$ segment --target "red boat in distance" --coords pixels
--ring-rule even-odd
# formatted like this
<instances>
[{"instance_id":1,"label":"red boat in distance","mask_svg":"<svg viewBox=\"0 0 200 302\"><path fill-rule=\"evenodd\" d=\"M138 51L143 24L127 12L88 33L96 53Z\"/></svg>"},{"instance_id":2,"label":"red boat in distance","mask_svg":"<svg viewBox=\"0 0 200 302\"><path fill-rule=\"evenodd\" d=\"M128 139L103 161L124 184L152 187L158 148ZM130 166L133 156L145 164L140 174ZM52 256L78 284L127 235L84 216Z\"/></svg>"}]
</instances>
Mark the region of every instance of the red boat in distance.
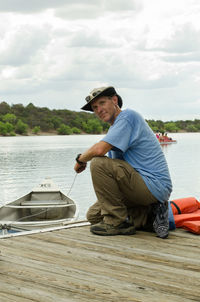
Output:
<instances>
[{"instance_id":1,"label":"red boat in distance","mask_svg":"<svg viewBox=\"0 0 200 302\"><path fill-rule=\"evenodd\" d=\"M167 133L164 133L163 135L160 133L156 133L156 136L158 140L161 145L175 143L176 143L178 142L170 137L168 137Z\"/></svg>"}]
</instances>

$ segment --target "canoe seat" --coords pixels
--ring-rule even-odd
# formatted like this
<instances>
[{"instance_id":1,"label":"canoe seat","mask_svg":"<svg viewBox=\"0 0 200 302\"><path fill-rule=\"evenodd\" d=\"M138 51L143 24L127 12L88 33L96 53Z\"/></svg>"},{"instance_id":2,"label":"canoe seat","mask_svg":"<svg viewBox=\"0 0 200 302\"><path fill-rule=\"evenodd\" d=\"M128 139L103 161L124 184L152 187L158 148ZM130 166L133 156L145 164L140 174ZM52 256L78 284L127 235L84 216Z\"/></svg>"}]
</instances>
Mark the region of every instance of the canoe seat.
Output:
<instances>
[{"instance_id":1,"label":"canoe seat","mask_svg":"<svg viewBox=\"0 0 200 302\"><path fill-rule=\"evenodd\" d=\"M19 205L24 206L40 206L45 205L43 206L52 205L66 205L67 203L66 201L58 200L36 200L32 201L25 201L21 202L21 204Z\"/></svg>"}]
</instances>

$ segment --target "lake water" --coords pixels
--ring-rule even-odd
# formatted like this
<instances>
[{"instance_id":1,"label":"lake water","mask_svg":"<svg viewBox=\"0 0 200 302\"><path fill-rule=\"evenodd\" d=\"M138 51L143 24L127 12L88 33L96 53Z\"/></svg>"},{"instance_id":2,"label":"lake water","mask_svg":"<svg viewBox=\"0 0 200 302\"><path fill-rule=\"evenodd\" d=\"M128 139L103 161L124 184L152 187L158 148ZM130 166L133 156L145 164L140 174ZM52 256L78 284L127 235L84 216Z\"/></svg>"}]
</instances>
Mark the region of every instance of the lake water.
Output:
<instances>
[{"instance_id":1,"label":"lake water","mask_svg":"<svg viewBox=\"0 0 200 302\"><path fill-rule=\"evenodd\" d=\"M88 208L96 199L91 180L89 167L75 178L76 174L73 169L75 163L74 159L78 153L81 153L92 145L100 140L103 136L99 135L74 135L70 136L39 136L17 137L0 137L0 204L5 204L27 193L42 180L46 177L51 177L61 190L76 202L79 208L80 213L79 218L85 218L85 214ZM200 133L178 133L170 135L178 142L175 144L161 146L166 157L173 183L173 191L170 199L193 196L200 200L200 162L199 158L200 152Z\"/></svg>"}]
</instances>

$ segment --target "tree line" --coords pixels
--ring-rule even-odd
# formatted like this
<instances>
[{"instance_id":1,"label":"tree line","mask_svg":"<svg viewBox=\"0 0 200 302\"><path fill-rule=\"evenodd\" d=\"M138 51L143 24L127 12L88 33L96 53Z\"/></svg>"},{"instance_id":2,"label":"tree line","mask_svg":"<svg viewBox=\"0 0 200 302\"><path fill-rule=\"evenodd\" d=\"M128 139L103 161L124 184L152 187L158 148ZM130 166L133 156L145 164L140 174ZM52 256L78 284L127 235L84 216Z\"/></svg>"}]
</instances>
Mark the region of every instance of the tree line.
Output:
<instances>
[{"instance_id":1,"label":"tree line","mask_svg":"<svg viewBox=\"0 0 200 302\"><path fill-rule=\"evenodd\" d=\"M78 134L84 133L93 134L99 134L107 131L109 127L108 123L104 123L97 119L94 114L87 112L77 112L64 109L63 110L55 109L51 110L46 107L37 107L30 103L26 106L24 106L21 104L16 104L10 105L5 102L0 102L0 135L12 135L19 134L24 135L32 133L37 134L40 132L53 132L61 135Z\"/></svg>"},{"instance_id":2,"label":"tree line","mask_svg":"<svg viewBox=\"0 0 200 302\"><path fill-rule=\"evenodd\" d=\"M37 107L30 103L26 106L19 104L10 105L5 102L0 102L0 135L6 136L7 135L13 136L17 134L24 135L31 134L29 133L37 134L41 132L53 132L60 135L65 135L86 133L91 134L99 134L107 132L109 128L109 124L101 121L92 113L86 112L77 112L64 109L55 109L51 110L46 107ZM147 120L147 122L154 132L177 132L181 131L192 132L200 132L200 120L196 119L194 121L188 120L185 121L181 120L164 122L160 120Z\"/></svg>"}]
</instances>

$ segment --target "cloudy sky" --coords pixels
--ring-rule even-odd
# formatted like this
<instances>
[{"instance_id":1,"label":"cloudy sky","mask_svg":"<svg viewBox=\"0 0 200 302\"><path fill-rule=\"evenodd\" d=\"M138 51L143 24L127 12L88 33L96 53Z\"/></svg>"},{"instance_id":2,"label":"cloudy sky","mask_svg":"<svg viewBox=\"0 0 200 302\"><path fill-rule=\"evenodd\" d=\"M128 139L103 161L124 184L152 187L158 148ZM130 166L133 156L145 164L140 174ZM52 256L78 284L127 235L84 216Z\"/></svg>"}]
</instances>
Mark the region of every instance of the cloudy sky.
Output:
<instances>
[{"instance_id":1,"label":"cloudy sky","mask_svg":"<svg viewBox=\"0 0 200 302\"><path fill-rule=\"evenodd\" d=\"M5 101L10 104L21 103L25 105L31 102L36 106L79 111L81 106L85 104L84 98L92 88L108 85L113 85L124 100L124 108L128 107L137 110L147 119L175 120L200 118L200 0L50 0L0 0L0 102Z\"/></svg>"}]
</instances>

